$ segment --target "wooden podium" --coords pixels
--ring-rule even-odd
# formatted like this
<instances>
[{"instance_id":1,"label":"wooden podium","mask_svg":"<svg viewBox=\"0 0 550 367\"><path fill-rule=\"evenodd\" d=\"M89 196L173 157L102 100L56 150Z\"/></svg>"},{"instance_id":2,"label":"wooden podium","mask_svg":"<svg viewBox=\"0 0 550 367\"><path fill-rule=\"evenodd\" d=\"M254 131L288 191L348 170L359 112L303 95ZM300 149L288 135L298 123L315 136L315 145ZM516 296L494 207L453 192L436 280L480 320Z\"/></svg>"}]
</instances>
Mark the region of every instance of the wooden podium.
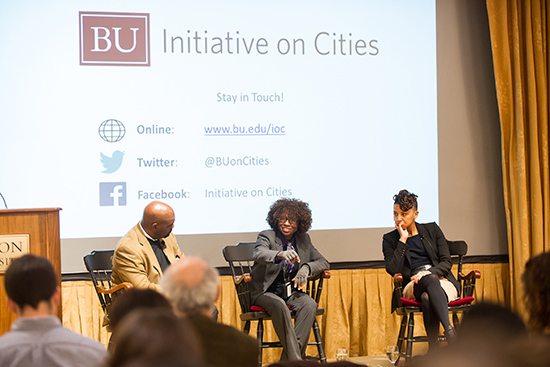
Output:
<instances>
[{"instance_id":1,"label":"wooden podium","mask_svg":"<svg viewBox=\"0 0 550 367\"><path fill-rule=\"evenodd\" d=\"M39 209L0 210L0 265L6 265L10 260L9 256L18 256L23 255L25 251L32 254L47 257L52 264L58 277L59 286L61 283L61 267L60 244L59 215L60 208L46 208ZM0 272L0 335L8 331L15 317L9 310L7 306L5 289L4 284L4 274L5 270ZM6 241L5 238L9 238L13 235L23 235L23 237L28 237L28 250L23 249L14 242ZM58 310L58 315L61 320L61 305Z\"/></svg>"}]
</instances>

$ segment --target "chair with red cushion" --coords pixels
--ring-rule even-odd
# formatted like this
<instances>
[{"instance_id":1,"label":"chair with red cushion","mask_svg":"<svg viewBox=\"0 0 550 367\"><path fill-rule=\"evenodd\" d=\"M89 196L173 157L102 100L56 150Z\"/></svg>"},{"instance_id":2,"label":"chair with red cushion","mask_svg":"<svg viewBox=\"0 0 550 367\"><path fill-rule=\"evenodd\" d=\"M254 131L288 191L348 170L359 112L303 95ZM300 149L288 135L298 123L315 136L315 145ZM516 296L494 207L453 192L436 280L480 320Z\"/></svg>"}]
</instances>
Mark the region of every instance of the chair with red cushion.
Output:
<instances>
[{"instance_id":1,"label":"chair with red cushion","mask_svg":"<svg viewBox=\"0 0 550 367\"><path fill-rule=\"evenodd\" d=\"M403 277L401 273L396 273L393 278L394 284L394 293L397 293L398 303L397 314L402 316L402 320L398 337L397 345L400 352L400 357L405 357L407 360L412 357L412 347L414 342L427 342L427 336L414 335L414 317L416 313L422 313L421 303L407 299L403 297ZM462 272L463 259L467 252L467 245L465 241L448 241L450 253L453 259L458 265L456 278L460 283L458 298L449 302L449 311L452 315L452 321L455 328L459 327L459 321L458 314L467 310L475 299L473 296L475 288L476 279L480 279L481 275L479 271L473 270L465 276ZM445 340L445 336L441 335L439 340ZM403 345L406 341L405 351L403 353Z\"/></svg>"},{"instance_id":2,"label":"chair with red cushion","mask_svg":"<svg viewBox=\"0 0 550 367\"><path fill-rule=\"evenodd\" d=\"M280 341L272 342L263 341L264 324L264 320L271 320L271 316L262 308L251 304L250 288L249 283L252 281L251 272L254 261L253 257L255 242L241 242L234 246L225 246L222 251L225 259L229 264L231 269L236 290L241 308L241 320L245 322L244 331L248 334L250 330L251 321L257 321L257 338L261 351L265 348L282 348ZM306 292L319 304L324 279L330 278L330 271L325 271L316 277L308 279ZM308 345L316 345L318 350L319 358L321 362L326 363L326 357L324 352L324 348L317 320L315 320L312 327L314 335L315 342L309 342ZM316 316L324 315L325 309L317 307ZM259 366L262 367L262 352L259 355ZM296 316L291 313L293 318Z\"/></svg>"}]
</instances>

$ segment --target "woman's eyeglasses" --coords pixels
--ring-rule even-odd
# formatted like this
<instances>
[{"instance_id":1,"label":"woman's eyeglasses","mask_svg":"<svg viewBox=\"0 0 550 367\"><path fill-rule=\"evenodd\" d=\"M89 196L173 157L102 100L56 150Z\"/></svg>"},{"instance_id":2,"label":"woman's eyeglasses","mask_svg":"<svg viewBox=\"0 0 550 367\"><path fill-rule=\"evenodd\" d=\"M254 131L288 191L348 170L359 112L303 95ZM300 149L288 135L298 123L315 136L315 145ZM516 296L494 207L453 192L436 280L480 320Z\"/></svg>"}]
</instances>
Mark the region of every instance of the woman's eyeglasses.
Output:
<instances>
[{"instance_id":1,"label":"woman's eyeglasses","mask_svg":"<svg viewBox=\"0 0 550 367\"><path fill-rule=\"evenodd\" d=\"M278 220L279 224L283 224L288 221L291 225L293 225L297 224L297 220L293 219L291 219L284 217L286 218L281 218Z\"/></svg>"}]
</instances>

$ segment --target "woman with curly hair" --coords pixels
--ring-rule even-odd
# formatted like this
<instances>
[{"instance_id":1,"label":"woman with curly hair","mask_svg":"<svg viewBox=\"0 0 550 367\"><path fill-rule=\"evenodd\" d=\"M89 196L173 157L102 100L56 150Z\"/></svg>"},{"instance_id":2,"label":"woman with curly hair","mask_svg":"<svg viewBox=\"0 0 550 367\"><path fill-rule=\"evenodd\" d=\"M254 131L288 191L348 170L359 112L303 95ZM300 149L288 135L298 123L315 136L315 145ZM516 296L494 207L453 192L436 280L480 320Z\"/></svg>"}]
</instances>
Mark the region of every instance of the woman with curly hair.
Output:
<instances>
[{"instance_id":1,"label":"woman with curly hair","mask_svg":"<svg viewBox=\"0 0 550 367\"><path fill-rule=\"evenodd\" d=\"M525 293L527 300L526 304L527 306L529 326L534 333L550 334L550 284L548 281L548 276L550 273L550 252L545 252L530 259L526 264L525 270L522 277Z\"/></svg>"},{"instance_id":2,"label":"woman with curly hair","mask_svg":"<svg viewBox=\"0 0 550 367\"><path fill-rule=\"evenodd\" d=\"M278 199L271 207L266 220L272 229L259 232L254 251L255 262L252 271L251 298L254 305L264 308L270 314L276 332L283 346L281 360L300 360L305 356L305 352L316 313L317 306L315 301L302 290L306 284L308 276L315 277L323 271L329 269L329 263L313 245L307 232L310 228L312 222L311 211L306 203L296 199ZM290 310L295 311L296 317L294 327L291 318Z\"/></svg>"},{"instance_id":3,"label":"woman with curly hair","mask_svg":"<svg viewBox=\"0 0 550 367\"><path fill-rule=\"evenodd\" d=\"M423 224L417 223L418 211L417 195L411 193L406 190L401 190L394 198L394 220L396 229L383 236L383 249L386 271L392 276L401 272L406 285L403 291L403 296L408 299L415 300L422 304L423 318L430 348L437 346L439 333L439 324L442 324L448 339L455 339L456 332L450 323L448 309L448 302L456 299L460 285L451 271L452 263L447 241L442 231L435 222ZM392 301L392 312L397 308L397 296L395 292Z\"/></svg>"}]
</instances>

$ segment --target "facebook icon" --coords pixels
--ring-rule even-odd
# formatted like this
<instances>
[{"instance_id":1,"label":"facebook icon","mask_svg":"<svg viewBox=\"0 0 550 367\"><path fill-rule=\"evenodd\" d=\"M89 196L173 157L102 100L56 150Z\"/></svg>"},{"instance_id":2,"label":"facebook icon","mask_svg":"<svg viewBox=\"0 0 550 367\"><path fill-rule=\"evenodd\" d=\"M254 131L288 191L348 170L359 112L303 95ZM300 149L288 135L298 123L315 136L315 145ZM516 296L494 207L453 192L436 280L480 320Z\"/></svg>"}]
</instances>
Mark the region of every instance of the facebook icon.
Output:
<instances>
[{"instance_id":1,"label":"facebook icon","mask_svg":"<svg viewBox=\"0 0 550 367\"><path fill-rule=\"evenodd\" d=\"M100 206L125 206L127 202L126 197L126 182L100 182Z\"/></svg>"}]
</instances>

